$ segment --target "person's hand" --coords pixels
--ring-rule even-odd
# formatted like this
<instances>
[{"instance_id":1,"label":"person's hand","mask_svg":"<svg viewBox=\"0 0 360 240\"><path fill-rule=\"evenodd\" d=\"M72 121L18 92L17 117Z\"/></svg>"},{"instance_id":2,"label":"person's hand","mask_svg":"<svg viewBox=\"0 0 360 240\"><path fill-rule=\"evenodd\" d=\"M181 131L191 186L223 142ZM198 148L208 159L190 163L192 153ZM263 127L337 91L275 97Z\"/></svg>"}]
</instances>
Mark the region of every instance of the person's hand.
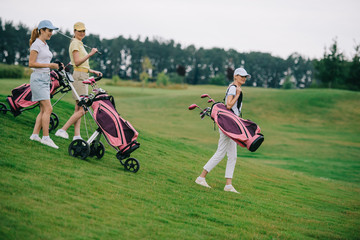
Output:
<instances>
[{"instance_id":1,"label":"person's hand","mask_svg":"<svg viewBox=\"0 0 360 240\"><path fill-rule=\"evenodd\" d=\"M102 76L102 73L98 71L95 71L94 69L93 74L96 74L98 76Z\"/></svg>"},{"instance_id":2,"label":"person's hand","mask_svg":"<svg viewBox=\"0 0 360 240\"><path fill-rule=\"evenodd\" d=\"M92 56L99 51L98 50L97 48L92 48L90 54L88 55Z\"/></svg>"},{"instance_id":3,"label":"person's hand","mask_svg":"<svg viewBox=\"0 0 360 240\"><path fill-rule=\"evenodd\" d=\"M241 87L239 86L237 86L236 89L236 94L239 95L240 95L240 94L242 91Z\"/></svg>"},{"instance_id":4,"label":"person's hand","mask_svg":"<svg viewBox=\"0 0 360 240\"><path fill-rule=\"evenodd\" d=\"M61 71L65 68L63 63L62 62L58 62L55 64L58 64L58 70Z\"/></svg>"},{"instance_id":5,"label":"person's hand","mask_svg":"<svg viewBox=\"0 0 360 240\"><path fill-rule=\"evenodd\" d=\"M50 63L49 66L51 69L59 69L60 65L56 63Z\"/></svg>"}]
</instances>

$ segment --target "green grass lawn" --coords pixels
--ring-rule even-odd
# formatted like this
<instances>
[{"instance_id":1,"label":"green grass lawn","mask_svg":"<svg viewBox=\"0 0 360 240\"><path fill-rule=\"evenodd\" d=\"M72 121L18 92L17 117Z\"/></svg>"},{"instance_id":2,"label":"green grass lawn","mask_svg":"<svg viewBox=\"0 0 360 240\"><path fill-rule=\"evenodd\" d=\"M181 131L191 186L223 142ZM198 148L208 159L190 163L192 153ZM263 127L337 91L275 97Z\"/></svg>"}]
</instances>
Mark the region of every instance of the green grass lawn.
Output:
<instances>
[{"instance_id":1,"label":"green grass lawn","mask_svg":"<svg viewBox=\"0 0 360 240\"><path fill-rule=\"evenodd\" d=\"M242 194L223 192L226 159L222 161L208 176L207 181L213 188L207 189L193 183L203 166L216 150L218 135L211 118L200 120L197 111L188 111L187 106L193 103L207 107L206 101L198 96L204 93L210 94L214 99L222 100L226 88L211 86L190 86L185 90L172 90L108 86L100 82L101 86L115 97L118 112L138 130L141 147L131 155L140 161L140 171L135 174L125 171L115 156L116 152L102 139L107 151L102 159L90 158L83 160L70 157L67 150L71 140L60 139L51 133L51 137L60 148L56 150L29 140L38 109L24 112L15 119L10 113L0 115L0 239L360 239L360 93L338 90L317 89L299 90L281 90L254 88L244 88L243 117L259 123L266 140L255 154L238 146L238 158L234 175L233 184ZM54 107L54 112L59 115L61 127L74 110L70 93ZM11 89L29 80L1 80L0 101L4 102ZM94 121L87 121L87 127L95 129ZM81 136L87 138L84 124ZM72 139L73 127L67 131Z\"/></svg>"}]
</instances>

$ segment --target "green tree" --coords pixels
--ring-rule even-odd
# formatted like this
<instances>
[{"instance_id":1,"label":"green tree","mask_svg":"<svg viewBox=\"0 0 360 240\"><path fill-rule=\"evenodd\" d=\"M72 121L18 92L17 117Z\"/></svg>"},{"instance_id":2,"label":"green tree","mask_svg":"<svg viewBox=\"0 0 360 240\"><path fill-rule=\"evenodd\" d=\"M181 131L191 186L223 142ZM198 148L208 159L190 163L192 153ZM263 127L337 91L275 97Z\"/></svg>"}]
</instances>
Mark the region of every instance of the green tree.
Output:
<instances>
[{"instance_id":1,"label":"green tree","mask_svg":"<svg viewBox=\"0 0 360 240\"><path fill-rule=\"evenodd\" d=\"M147 85L149 78L149 74L146 72L142 72L139 77L143 87Z\"/></svg>"},{"instance_id":2,"label":"green tree","mask_svg":"<svg viewBox=\"0 0 360 240\"><path fill-rule=\"evenodd\" d=\"M150 77L151 77L153 66L149 57L145 56L144 58L143 56L141 63L142 69L142 73L140 75L140 79L143 84L143 88L145 84L146 86Z\"/></svg>"},{"instance_id":3,"label":"green tree","mask_svg":"<svg viewBox=\"0 0 360 240\"><path fill-rule=\"evenodd\" d=\"M315 62L316 77L329 88L341 86L344 82L343 78L344 72L344 58L343 54L339 52L336 39L335 38L333 44L329 47L330 53L327 53L326 48L324 54L323 59Z\"/></svg>"},{"instance_id":4,"label":"green tree","mask_svg":"<svg viewBox=\"0 0 360 240\"><path fill-rule=\"evenodd\" d=\"M160 73L157 76L156 80L156 84L159 86L167 86L170 78L169 79L169 75L168 77L164 71Z\"/></svg>"},{"instance_id":5,"label":"green tree","mask_svg":"<svg viewBox=\"0 0 360 240\"><path fill-rule=\"evenodd\" d=\"M356 45L358 46L355 46L355 53L353 57L352 61L350 64L348 74L346 80L346 84L347 84L349 89L351 90L355 90L359 91L360 89L360 45Z\"/></svg>"},{"instance_id":6,"label":"green tree","mask_svg":"<svg viewBox=\"0 0 360 240\"><path fill-rule=\"evenodd\" d=\"M11 21L6 21L4 25L4 37L2 40L4 41L3 44L4 47L3 58L2 62L4 62L8 64L14 64L16 60L16 52L18 49L17 44L16 46L17 38L21 35L17 35L17 32L15 26L13 26L13 22ZM29 49L29 44L28 47Z\"/></svg>"},{"instance_id":7,"label":"green tree","mask_svg":"<svg viewBox=\"0 0 360 240\"><path fill-rule=\"evenodd\" d=\"M291 76L287 75L289 76L286 76L284 82L282 86L283 89L292 89L294 88L294 84L291 80Z\"/></svg>"},{"instance_id":8,"label":"green tree","mask_svg":"<svg viewBox=\"0 0 360 240\"><path fill-rule=\"evenodd\" d=\"M297 88L302 88L309 87L312 81L313 73L313 64L311 60L305 58L298 53L293 53L286 59L286 63L288 67L288 74L293 76L295 79L295 84Z\"/></svg>"},{"instance_id":9,"label":"green tree","mask_svg":"<svg viewBox=\"0 0 360 240\"><path fill-rule=\"evenodd\" d=\"M214 85L218 85L223 86L227 85L228 82L224 74L220 73L222 74L217 74L217 75L211 78L210 79L209 83Z\"/></svg>"}]
</instances>

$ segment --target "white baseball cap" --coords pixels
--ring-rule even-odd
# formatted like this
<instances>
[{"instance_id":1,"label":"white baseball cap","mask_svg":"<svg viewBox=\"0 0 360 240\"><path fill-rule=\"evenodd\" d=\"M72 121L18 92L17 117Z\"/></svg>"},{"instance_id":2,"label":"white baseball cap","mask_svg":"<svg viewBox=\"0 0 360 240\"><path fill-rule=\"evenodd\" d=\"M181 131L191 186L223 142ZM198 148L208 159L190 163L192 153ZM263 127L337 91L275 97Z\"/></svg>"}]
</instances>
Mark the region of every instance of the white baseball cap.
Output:
<instances>
[{"instance_id":1,"label":"white baseball cap","mask_svg":"<svg viewBox=\"0 0 360 240\"><path fill-rule=\"evenodd\" d=\"M243 68L237 68L234 72L234 76L239 75L244 77L245 76L249 78L251 78L251 75L247 73L245 69Z\"/></svg>"}]
</instances>

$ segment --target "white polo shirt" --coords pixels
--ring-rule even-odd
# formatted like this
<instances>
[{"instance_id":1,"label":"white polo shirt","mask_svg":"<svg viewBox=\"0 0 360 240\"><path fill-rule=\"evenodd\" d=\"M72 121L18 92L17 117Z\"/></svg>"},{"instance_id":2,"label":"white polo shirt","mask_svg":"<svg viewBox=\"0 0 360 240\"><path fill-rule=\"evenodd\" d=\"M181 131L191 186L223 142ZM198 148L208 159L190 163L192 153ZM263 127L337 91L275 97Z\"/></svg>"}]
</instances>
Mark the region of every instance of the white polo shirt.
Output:
<instances>
[{"instance_id":1,"label":"white polo shirt","mask_svg":"<svg viewBox=\"0 0 360 240\"><path fill-rule=\"evenodd\" d=\"M225 99L225 103L227 103L227 99L229 95L233 95L234 97L236 94L236 86L234 85L232 85L228 88L227 93ZM237 106L239 100L239 98L235 103L232 108L232 111L238 116L240 116L242 106L242 102L241 101L239 109ZM240 99L240 96L239 97Z\"/></svg>"},{"instance_id":2,"label":"white polo shirt","mask_svg":"<svg viewBox=\"0 0 360 240\"><path fill-rule=\"evenodd\" d=\"M38 53L36 60L37 63L50 63L53 56L49 49L49 46L38 38L37 38L31 46L30 49L30 51L34 50L35 51ZM50 72L50 68L32 68L33 72L44 73Z\"/></svg>"}]
</instances>

